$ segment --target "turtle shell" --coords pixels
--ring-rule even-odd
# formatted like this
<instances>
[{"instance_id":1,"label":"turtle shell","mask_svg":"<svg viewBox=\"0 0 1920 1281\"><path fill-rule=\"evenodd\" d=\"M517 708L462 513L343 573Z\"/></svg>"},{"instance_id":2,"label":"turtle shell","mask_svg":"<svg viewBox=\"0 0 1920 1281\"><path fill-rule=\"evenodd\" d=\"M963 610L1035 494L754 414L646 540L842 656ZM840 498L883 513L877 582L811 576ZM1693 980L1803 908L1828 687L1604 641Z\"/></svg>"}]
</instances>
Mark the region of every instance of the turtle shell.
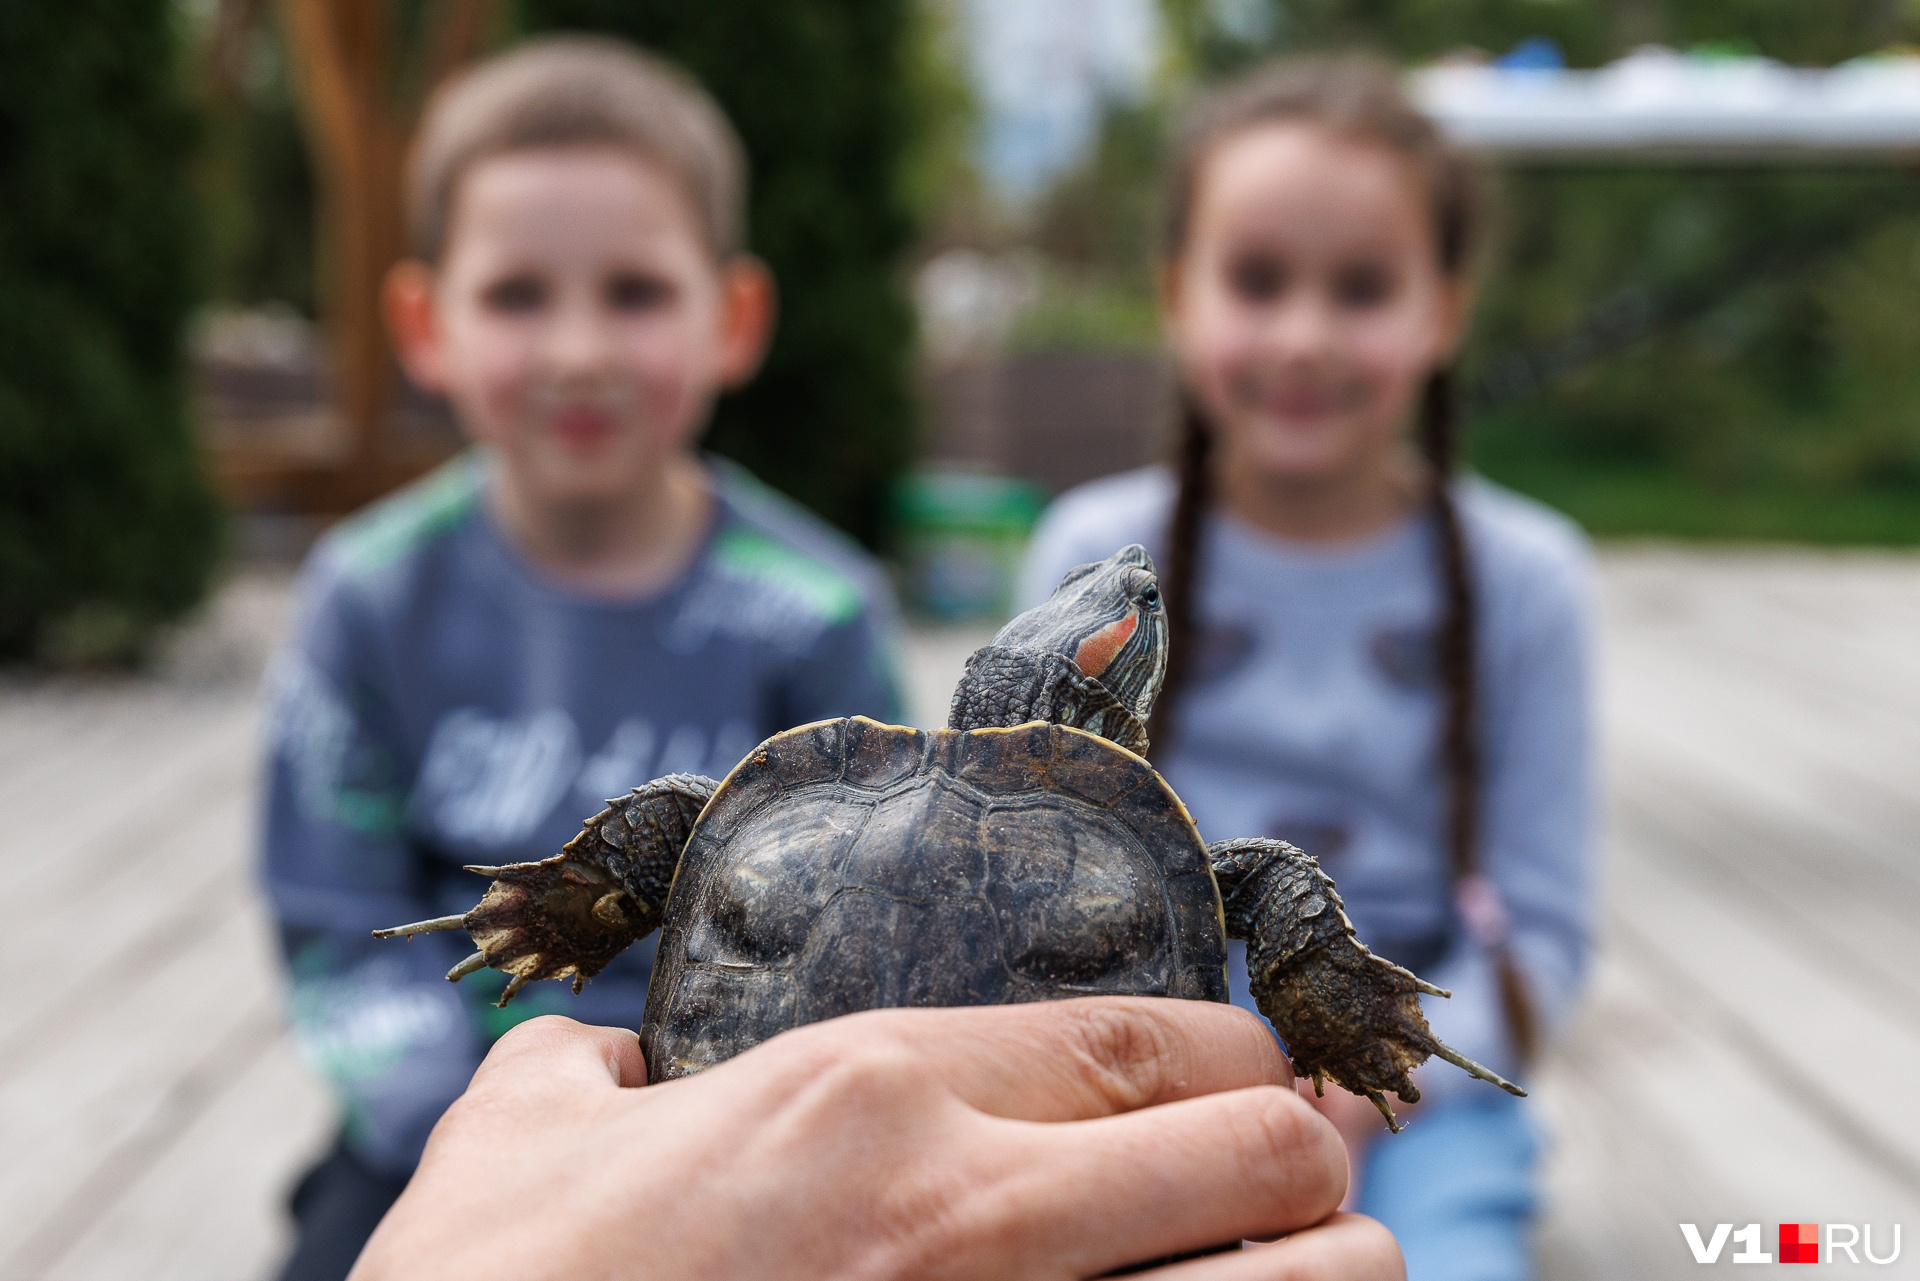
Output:
<instances>
[{"instance_id":1,"label":"turtle shell","mask_svg":"<svg viewBox=\"0 0 1920 1281\"><path fill-rule=\"evenodd\" d=\"M922 731L855 718L806 725L768 739L728 776L704 810L683 853L667 903L640 1040L654 1081L696 1073L795 1026L876 1007L996 1004L1106 994L1156 995L1225 1001L1225 935L1219 894L1199 834L1179 798L1145 760L1093 734L1048 723L966 731Z\"/></svg>"}]
</instances>

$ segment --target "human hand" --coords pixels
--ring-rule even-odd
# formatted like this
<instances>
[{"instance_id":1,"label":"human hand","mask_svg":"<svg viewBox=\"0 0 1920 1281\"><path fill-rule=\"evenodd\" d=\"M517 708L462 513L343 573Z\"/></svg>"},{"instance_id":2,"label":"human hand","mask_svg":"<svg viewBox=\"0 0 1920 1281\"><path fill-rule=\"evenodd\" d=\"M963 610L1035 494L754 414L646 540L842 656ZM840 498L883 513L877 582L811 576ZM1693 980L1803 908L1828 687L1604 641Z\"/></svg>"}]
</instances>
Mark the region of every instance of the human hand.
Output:
<instances>
[{"instance_id":1,"label":"human hand","mask_svg":"<svg viewBox=\"0 0 1920 1281\"><path fill-rule=\"evenodd\" d=\"M1403 1275L1397 1246L1371 1219L1331 1215L1345 1190L1345 1161L1335 1131L1287 1086L1292 1072L1260 1022L1228 1005L1152 998L1098 998L1010 1006L868 1012L794 1030L698 1076L640 1089L646 1070L634 1035L550 1016L519 1025L498 1044L433 1134L418 1173L365 1249L352 1279L698 1277L1079 1278L1241 1237L1285 1239L1156 1271L1180 1279L1331 1278L1390 1281Z\"/></svg>"}]
</instances>

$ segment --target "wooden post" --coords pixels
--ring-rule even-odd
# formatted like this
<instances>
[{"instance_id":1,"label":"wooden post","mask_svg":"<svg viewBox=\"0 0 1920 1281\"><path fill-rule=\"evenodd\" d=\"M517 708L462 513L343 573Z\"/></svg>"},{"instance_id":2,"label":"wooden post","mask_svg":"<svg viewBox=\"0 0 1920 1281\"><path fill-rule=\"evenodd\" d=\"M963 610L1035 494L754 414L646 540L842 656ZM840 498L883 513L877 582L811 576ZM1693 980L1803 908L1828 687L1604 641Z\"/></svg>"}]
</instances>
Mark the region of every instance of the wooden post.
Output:
<instances>
[{"instance_id":1,"label":"wooden post","mask_svg":"<svg viewBox=\"0 0 1920 1281\"><path fill-rule=\"evenodd\" d=\"M380 277L402 252L398 194L401 148L389 98L389 14L386 0L284 0L281 13L296 68L319 186L322 268L321 302L333 351L340 406L349 430L348 466L365 466L380 456L380 434L394 372L381 327L378 293Z\"/></svg>"},{"instance_id":2,"label":"wooden post","mask_svg":"<svg viewBox=\"0 0 1920 1281\"><path fill-rule=\"evenodd\" d=\"M330 466L254 454L223 459L223 471L242 496L324 513L341 512L377 496L438 460L400 454L387 437L399 374L384 332L379 296L385 273L406 251L402 188L406 150L425 94L476 54L494 25L498 0L430 0L414 66L403 65L393 0L280 0L283 30L293 63L319 189L320 304L332 353L338 408L346 428L345 455Z\"/></svg>"}]
</instances>

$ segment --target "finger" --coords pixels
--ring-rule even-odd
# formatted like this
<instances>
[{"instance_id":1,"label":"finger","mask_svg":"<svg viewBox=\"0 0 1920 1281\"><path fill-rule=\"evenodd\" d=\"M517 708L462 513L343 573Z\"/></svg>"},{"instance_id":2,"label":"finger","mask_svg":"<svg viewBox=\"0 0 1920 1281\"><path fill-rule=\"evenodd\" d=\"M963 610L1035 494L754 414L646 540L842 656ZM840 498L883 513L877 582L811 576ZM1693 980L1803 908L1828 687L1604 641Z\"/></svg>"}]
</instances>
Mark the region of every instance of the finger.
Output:
<instances>
[{"instance_id":1,"label":"finger","mask_svg":"<svg viewBox=\"0 0 1920 1281\"><path fill-rule=\"evenodd\" d=\"M1318 1225L1292 1234L1280 1241L1229 1254L1186 1262L1142 1274L1166 1281L1405 1281L1404 1257L1390 1232L1377 1221L1355 1214L1338 1214Z\"/></svg>"},{"instance_id":2,"label":"finger","mask_svg":"<svg viewBox=\"0 0 1920 1281\"><path fill-rule=\"evenodd\" d=\"M624 1029L583 1024L563 1016L551 1015L535 1018L513 1027L495 1044L473 1077L470 1091L504 1091L520 1095L561 1086L581 1086L596 1089L645 1085L647 1077L645 1063L635 1033Z\"/></svg>"},{"instance_id":3,"label":"finger","mask_svg":"<svg viewBox=\"0 0 1920 1281\"><path fill-rule=\"evenodd\" d=\"M1010 1181L1009 1213L1015 1232L1039 1242L1072 1242L1065 1262L1085 1276L1226 1241L1288 1233L1318 1222L1337 1210L1346 1189L1347 1155L1335 1129L1289 1089L1264 1087L1190 1099L1104 1119L1015 1130L1001 1149L1021 1174Z\"/></svg>"},{"instance_id":4,"label":"finger","mask_svg":"<svg viewBox=\"0 0 1920 1281\"><path fill-rule=\"evenodd\" d=\"M925 1063L925 1070L968 1104L995 1117L1030 1121L1071 1121L1101 1117L1216 1092L1291 1083L1293 1070L1265 1025L1250 1013L1222 1003L1147 997L1101 997L962 1009L875 1011L817 1025L809 1052L827 1052L888 1039Z\"/></svg>"}]
</instances>

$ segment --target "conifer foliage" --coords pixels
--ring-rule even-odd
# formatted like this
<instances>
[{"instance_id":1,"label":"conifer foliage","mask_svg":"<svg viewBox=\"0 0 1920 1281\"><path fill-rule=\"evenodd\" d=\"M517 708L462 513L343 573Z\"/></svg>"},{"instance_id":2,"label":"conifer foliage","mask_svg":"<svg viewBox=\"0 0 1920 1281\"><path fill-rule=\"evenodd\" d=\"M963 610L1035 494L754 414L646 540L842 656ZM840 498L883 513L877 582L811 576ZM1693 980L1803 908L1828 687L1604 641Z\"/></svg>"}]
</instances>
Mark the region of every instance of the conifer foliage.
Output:
<instances>
[{"instance_id":1,"label":"conifer foliage","mask_svg":"<svg viewBox=\"0 0 1920 1281\"><path fill-rule=\"evenodd\" d=\"M65 0L62 4L0 3L0 380L0 661L40 657L92 662L129 658L151 627L200 599L217 553L221 522L190 432L186 411L182 336L193 297L193 229L186 173L194 134L179 85L173 7L167 0Z\"/></svg>"}]
</instances>

